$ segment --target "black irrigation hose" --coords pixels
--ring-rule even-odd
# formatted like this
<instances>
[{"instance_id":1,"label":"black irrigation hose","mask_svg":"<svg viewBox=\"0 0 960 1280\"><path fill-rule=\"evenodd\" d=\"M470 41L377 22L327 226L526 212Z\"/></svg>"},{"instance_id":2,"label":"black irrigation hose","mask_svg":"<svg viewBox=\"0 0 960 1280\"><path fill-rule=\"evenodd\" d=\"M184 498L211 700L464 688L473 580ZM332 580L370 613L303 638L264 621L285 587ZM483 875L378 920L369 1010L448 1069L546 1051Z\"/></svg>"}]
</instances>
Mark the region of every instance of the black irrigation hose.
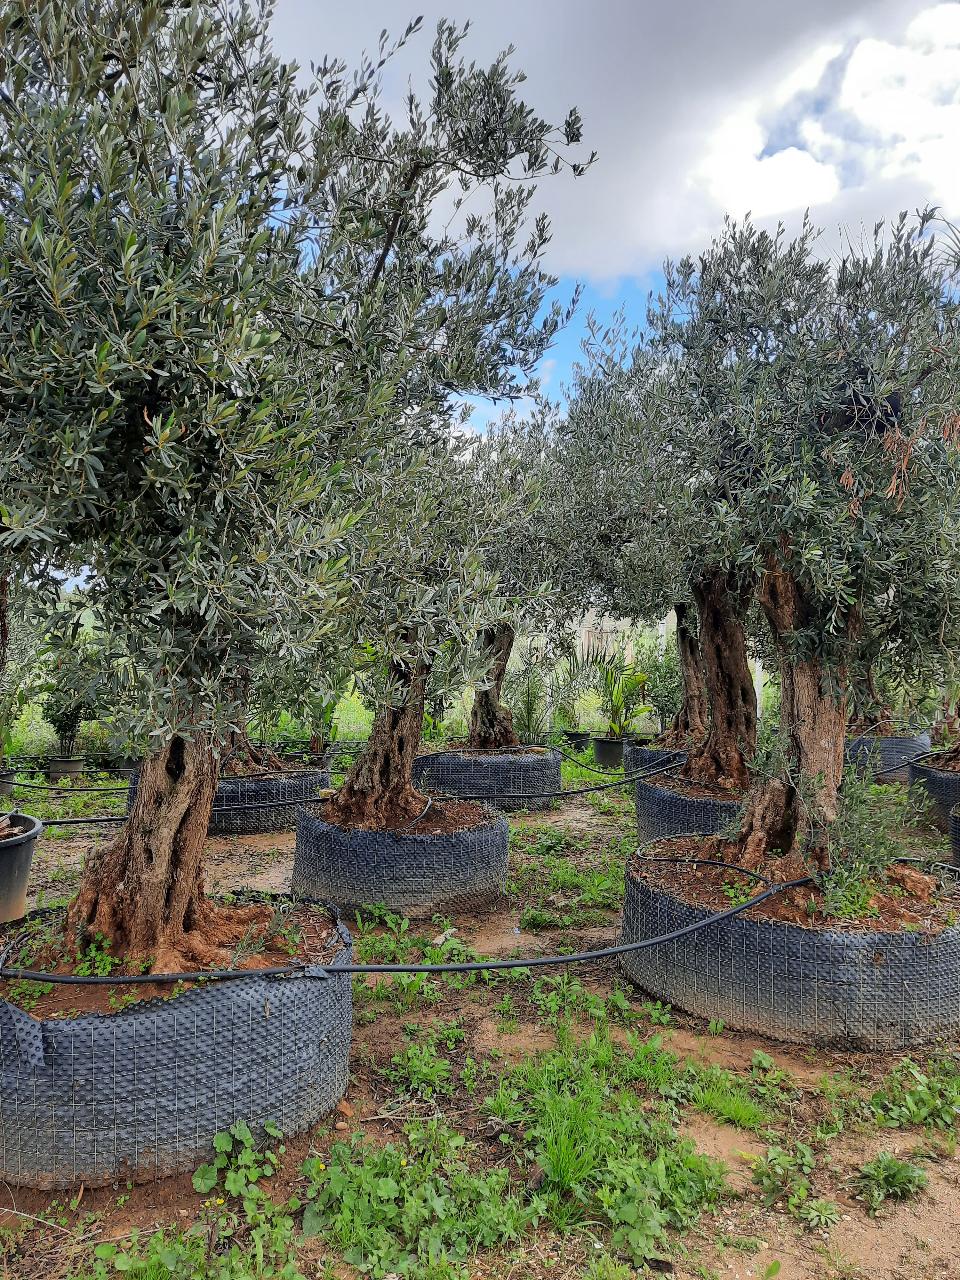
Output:
<instances>
[{"instance_id":1,"label":"black irrigation hose","mask_svg":"<svg viewBox=\"0 0 960 1280\"><path fill-rule=\"evenodd\" d=\"M10 778L13 790L22 790L79 794L111 794L125 792L129 789L128 786L108 787L66 787L55 784L42 784L18 782Z\"/></svg>"},{"instance_id":2,"label":"black irrigation hose","mask_svg":"<svg viewBox=\"0 0 960 1280\"><path fill-rule=\"evenodd\" d=\"M770 885L756 897L665 934L634 942L562 956L555 955L491 961L477 961L430 964L363 964L337 965L332 975L377 973L396 974L431 974L518 970L592 962L672 942L727 919L760 904L779 893L811 882L812 877L806 877ZM296 976L327 979L332 971L321 966L298 965L258 970L213 970L197 973L96 976L81 976L20 969L7 969L5 962L16 940L9 943L0 956L0 980L51 982L60 985L102 985L198 982L213 980L233 980L246 977Z\"/></svg>"},{"instance_id":3,"label":"black irrigation hose","mask_svg":"<svg viewBox=\"0 0 960 1280\"><path fill-rule=\"evenodd\" d=\"M532 792L473 795L446 795L436 798L444 800L461 800L488 801L499 798L514 799L554 799L572 797L621 787L625 784L651 777L673 768L676 762L671 761L626 774L615 781L572 790L543 793ZM43 819L44 826L78 826L126 822L128 815L102 816L66 819ZM320 802L324 797L318 796L298 799L270 801L267 807L274 808L305 805ZM217 814L265 807L263 802L214 807L211 812ZM408 825L412 826L426 815L426 809Z\"/></svg>"},{"instance_id":4,"label":"black irrigation hose","mask_svg":"<svg viewBox=\"0 0 960 1280\"><path fill-rule=\"evenodd\" d=\"M76 794L110 794L128 791L129 785L113 787L67 787L57 784L44 784L17 782L10 776L0 773L0 780L10 780L15 789ZM220 775L218 782L224 782L272 779L276 778L293 779L315 772L311 767L287 770L273 770L247 775Z\"/></svg>"}]
</instances>

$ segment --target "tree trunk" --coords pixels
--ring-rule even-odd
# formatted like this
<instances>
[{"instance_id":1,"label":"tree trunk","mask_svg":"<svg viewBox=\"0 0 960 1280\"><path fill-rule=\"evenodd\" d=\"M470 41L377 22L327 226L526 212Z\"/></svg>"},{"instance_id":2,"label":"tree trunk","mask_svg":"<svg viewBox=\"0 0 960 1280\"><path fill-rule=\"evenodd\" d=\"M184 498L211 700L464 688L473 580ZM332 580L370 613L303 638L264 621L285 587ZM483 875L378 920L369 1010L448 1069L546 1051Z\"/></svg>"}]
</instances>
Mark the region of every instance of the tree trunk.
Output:
<instances>
[{"instance_id":1,"label":"tree trunk","mask_svg":"<svg viewBox=\"0 0 960 1280\"><path fill-rule=\"evenodd\" d=\"M745 790L750 784L749 761L756 752L757 728L756 692L749 667L743 618L749 597L728 573L710 575L694 584L693 591L699 614L700 645L710 722L706 738L692 750L682 771L683 777L733 790Z\"/></svg>"},{"instance_id":2,"label":"tree trunk","mask_svg":"<svg viewBox=\"0 0 960 1280\"><path fill-rule=\"evenodd\" d=\"M688 622L688 605L683 602L678 602L673 606L677 622L676 639L680 669L683 682L683 701L668 730L657 738L657 746L684 748L702 743L707 733L707 713L706 692L699 641Z\"/></svg>"},{"instance_id":3,"label":"tree trunk","mask_svg":"<svg viewBox=\"0 0 960 1280\"><path fill-rule=\"evenodd\" d=\"M259 773L284 771L284 763L280 756L268 745L256 745L251 741L245 722L228 734L221 771L224 776L251 776Z\"/></svg>"},{"instance_id":4,"label":"tree trunk","mask_svg":"<svg viewBox=\"0 0 960 1280\"><path fill-rule=\"evenodd\" d=\"M385 705L378 713L366 746L349 771L338 793L330 802L331 817L341 825L378 830L393 830L409 822L423 811L427 799L413 787L412 770L421 740L428 668L422 666L414 671L395 663L391 667L392 680L400 695L400 705Z\"/></svg>"},{"instance_id":5,"label":"tree trunk","mask_svg":"<svg viewBox=\"0 0 960 1280\"><path fill-rule=\"evenodd\" d=\"M107 938L112 954L123 957L134 970L143 965L151 972L171 972L229 961L229 951L222 949L241 920L250 918L251 912L218 912L204 895L203 852L218 779L217 758L209 735L199 733L189 740L177 735L143 763L131 815L117 837L87 860L78 894L68 910L67 938L78 950L96 933Z\"/></svg>"},{"instance_id":6,"label":"tree trunk","mask_svg":"<svg viewBox=\"0 0 960 1280\"><path fill-rule=\"evenodd\" d=\"M744 818L742 837L747 866L761 861L769 854L801 854L805 862L825 869L829 864L829 827L836 818L844 764L848 711L842 671L833 682L818 657L796 658L790 646L791 635L809 620L799 585L788 570L774 568L763 577L758 599L772 628L780 655L781 695L781 724L788 755L788 777L765 781L753 795ZM800 791L792 780L799 780Z\"/></svg>"},{"instance_id":7,"label":"tree trunk","mask_svg":"<svg viewBox=\"0 0 960 1280\"><path fill-rule=\"evenodd\" d=\"M519 746L519 740L514 730L512 712L500 702L503 683L515 638L515 631L507 622L483 629L481 640L484 651L490 658L489 685L476 691L471 714L469 737L469 747L477 749L486 749Z\"/></svg>"}]
</instances>

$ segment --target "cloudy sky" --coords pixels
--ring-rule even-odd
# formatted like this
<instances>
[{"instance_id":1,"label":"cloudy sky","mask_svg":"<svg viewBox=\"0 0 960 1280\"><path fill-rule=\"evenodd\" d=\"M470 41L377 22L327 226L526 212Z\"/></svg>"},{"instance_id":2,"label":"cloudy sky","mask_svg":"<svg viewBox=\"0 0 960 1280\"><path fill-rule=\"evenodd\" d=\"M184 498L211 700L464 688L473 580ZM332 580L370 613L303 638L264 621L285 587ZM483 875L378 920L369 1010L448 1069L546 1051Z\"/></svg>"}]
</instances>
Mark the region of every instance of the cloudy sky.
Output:
<instances>
[{"instance_id":1,"label":"cloudy sky","mask_svg":"<svg viewBox=\"0 0 960 1280\"><path fill-rule=\"evenodd\" d=\"M555 228L548 264L567 292L577 279L586 285L582 312L545 362L543 380L557 394L577 353L587 310L606 318L621 304L637 322L664 257L699 247L718 229L725 212L794 225L807 207L835 240L840 226L853 234L884 216L932 203L960 219L960 3L932 4L908 0L683 0L452 0L406 5L399 0L278 0L274 31L281 54L303 62L335 53L354 63L361 51L375 49L382 27L399 34L408 19L423 13L424 30L388 73L387 96L399 99L407 80L423 85L432 28L440 16L472 22L471 56L485 60L510 43L528 76L525 97L546 117L560 119L572 103L582 110L585 143L600 155L586 177L549 179L541 185L540 200Z\"/></svg>"}]
</instances>

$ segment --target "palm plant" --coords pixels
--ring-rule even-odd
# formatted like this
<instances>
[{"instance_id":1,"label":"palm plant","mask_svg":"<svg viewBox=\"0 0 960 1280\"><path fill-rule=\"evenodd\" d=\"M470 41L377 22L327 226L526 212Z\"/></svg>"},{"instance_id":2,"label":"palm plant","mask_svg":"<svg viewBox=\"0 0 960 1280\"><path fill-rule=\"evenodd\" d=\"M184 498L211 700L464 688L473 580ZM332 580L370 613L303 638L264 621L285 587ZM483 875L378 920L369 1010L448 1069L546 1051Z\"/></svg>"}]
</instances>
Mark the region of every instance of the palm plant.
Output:
<instances>
[{"instance_id":1,"label":"palm plant","mask_svg":"<svg viewBox=\"0 0 960 1280\"><path fill-rule=\"evenodd\" d=\"M639 717L653 709L645 702L647 675L633 662L628 660L622 647L611 650L604 644L593 644L587 652L586 661L595 673L595 688L600 698L602 714L607 721L607 737L620 739L628 733Z\"/></svg>"}]
</instances>

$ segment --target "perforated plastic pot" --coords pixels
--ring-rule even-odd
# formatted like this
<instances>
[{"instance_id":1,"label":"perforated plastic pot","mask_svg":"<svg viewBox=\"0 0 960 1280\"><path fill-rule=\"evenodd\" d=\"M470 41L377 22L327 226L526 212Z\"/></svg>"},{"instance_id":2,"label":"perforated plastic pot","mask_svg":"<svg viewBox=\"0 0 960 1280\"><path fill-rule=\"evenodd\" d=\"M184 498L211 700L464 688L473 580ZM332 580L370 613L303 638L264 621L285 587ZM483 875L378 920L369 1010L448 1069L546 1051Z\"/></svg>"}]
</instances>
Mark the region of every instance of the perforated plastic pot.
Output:
<instances>
[{"instance_id":1,"label":"perforated plastic pot","mask_svg":"<svg viewBox=\"0 0 960 1280\"><path fill-rule=\"evenodd\" d=\"M598 736L592 739L594 759L601 768L615 769L623 765L625 743L623 738Z\"/></svg>"},{"instance_id":2,"label":"perforated plastic pot","mask_svg":"<svg viewBox=\"0 0 960 1280\"><path fill-rule=\"evenodd\" d=\"M415 760L413 771L414 784L419 788L443 794L480 797L497 809L508 812L549 807L556 802L550 797L561 790L561 755L554 749L530 748L526 750L476 753L453 751L445 751L422 755Z\"/></svg>"},{"instance_id":3,"label":"perforated plastic pot","mask_svg":"<svg viewBox=\"0 0 960 1280\"><path fill-rule=\"evenodd\" d=\"M208 829L209 835L245 835L291 830L296 826L297 800L307 802L316 797L318 791L329 787L329 774L326 769L312 769L268 777L234 777L220 778ZM131 776L128 789L127 809L131 810L140 775L137 770Z\"/></svg>"},{"instance_id":4,"label":"perforated plastic pot","mask_svg":"<svg viewBox=\"0 0 960 1280\"><path fill-rule=\"evenodd\" d=\"M298 811L295 858L292 880L293 892L334 902L344 911L381 906L418 918L429 917L438 912L476 909L493 903L503 891L507 873L509 828L504 816L485 809L485 820L477 827L450 833L418 836L413 828L408 832L374 831L341 828L326 822L305 809Z\"/></svg>"},{"instance_id":5,"label":"perforated plastic pot","mask_svg":"<svg viewBox=\"0 0 960 1280\"><path fill-rule=\"evenodd\" d=\"M960 866L960 804L951 810L949 820L949 829L952 857L953 862Z\"/></svg>"},{"instance_id":6,"label":"perforated plastic pot","mask_svg":"<svg viewBox=\"0 0 960 1280\"><path fill-rule=\"evenodd\" d=\"M653 841L668 836L692 833L715 834L722 831L735 820L740 806L737 800L725 801L704 797L693 797L659 784L655 777L649 780L638 779L635 784L635 797L638 833L641 842Z\"/></svg>"},{"instance_id":7,"label":"perforated plastic pot","mask_svg":"<svg viewBox=\"0 0 960 1280\"><path fill-rule=\"evenodd\" d=\"M951 809L960 802L960 772L936 768L936 754L921 760L911 760L909 766L909 777L911 785L919 785L925 789L932 802L932 818L939 830L945 832L949 831L949 817Z\"/></svg>"},{"instance_id":8,"label":"perforated plastic pot","mask_svg":"<svg viewBox=\"0 0 960 1280\"><path fill-rule=\"evenodd\" d=\"M849 763L854 764L863 772L870 771L877 782L910 782L909 764L912 760L930 750L931 740L928 732L911 736L886 736L870 735L848 738L846 746L846 758Z\"/></svg>"},{"instance_id":9,"label":"perforated plastic pot","mask_svg":"<svg viewBox=\"0 0 960 1280\"><path fill-rule=\"evenodd\" d=\"M194 1168L212 1153L214 1135L243 1120L255 1131L272 1121L289 1136L307 1130L335 1106L346 1090L352 1029L351 977L336 970L351 961L350 934L338 924L342 946L335 959L314 977L251 977L206 983L171 999L152 1000L110 1015L86 1014L70 1019L39 1020L0 999L0 1176L6 1183L49 1189L149 1181Z\"/></svg>"},{"instance_id":10,"label":"perforated plastic pot","mask_svg":"<svg viewBox=\"0 0 960 1280\"><path fill-rule=\"evenodd\" d=\"M721 1019L727 1026L793 1042L877 1051L903 1050L960 1033L960 926L931 938L912 932L869 932L809 929L777 921L749 919L741 914L671 943L626 954L621 961L625 974L652 996L705 1019ZM627 874L622 942L633 942L674 930L716 913L687 903L633 874Z\"/></svg>"},{"instance_id":11,"label":"perforated plastic pot","mask_svg":"<svg viewBox=\"0 0 960 1280\"><path fill-rule=\"evenodd\" d=\"M29 874L36 842L44 827L40 820L25 814L14 813L0 815L8 819L15 830L15 834L0 840L0 922L19 920L26 914Z\"/></svg>"}]
</instances>

